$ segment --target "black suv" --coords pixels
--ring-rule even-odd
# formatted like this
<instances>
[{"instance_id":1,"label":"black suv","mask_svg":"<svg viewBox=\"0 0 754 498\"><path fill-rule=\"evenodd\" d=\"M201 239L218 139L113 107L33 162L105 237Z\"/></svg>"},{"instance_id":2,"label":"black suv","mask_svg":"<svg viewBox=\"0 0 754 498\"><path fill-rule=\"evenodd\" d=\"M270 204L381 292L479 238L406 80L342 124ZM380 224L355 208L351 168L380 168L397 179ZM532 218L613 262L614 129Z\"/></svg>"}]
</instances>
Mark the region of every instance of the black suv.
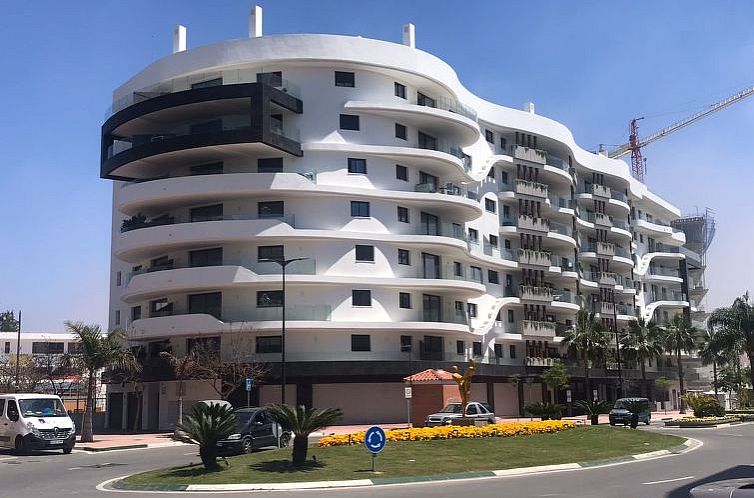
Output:
<instances>
[{"instance_id":1,"label":"black suv","mask_svg":"<svg viewBox=\"0 0 754 498\"><path fill-rule=\"evenodd\" d=\"M290 432L283 431L280 425L274 422L265 408L256 407L240 409L233 411L239 420L237 432L217 443L219 453L224 454L231 454L250 453L257 449L269 446L283 448L289 445L291 438Z\"/></svg>"}]
</instances>

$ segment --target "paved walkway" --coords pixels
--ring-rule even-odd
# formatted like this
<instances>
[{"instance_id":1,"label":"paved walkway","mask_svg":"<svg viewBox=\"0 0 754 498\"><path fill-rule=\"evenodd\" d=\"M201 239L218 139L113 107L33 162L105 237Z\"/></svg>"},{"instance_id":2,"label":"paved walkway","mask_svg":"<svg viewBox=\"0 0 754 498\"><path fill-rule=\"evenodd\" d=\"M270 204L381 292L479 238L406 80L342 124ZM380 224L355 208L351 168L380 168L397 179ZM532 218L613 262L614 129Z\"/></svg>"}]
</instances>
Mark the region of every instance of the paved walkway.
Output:
<instances>
[{"instance_id":1,"label":"paved walkway","mask_svg":"<svg viewBox=\"0 0 754 498\"><path fill-rule=\"evenodd\" d=\"M114 434L94 435L94 442L90 443L77 443L76 449L90 451L104 451L120 449L164 447L185 444L171 440L172 432L169 433L139 434Z\"/></svg>"}]
</instances>

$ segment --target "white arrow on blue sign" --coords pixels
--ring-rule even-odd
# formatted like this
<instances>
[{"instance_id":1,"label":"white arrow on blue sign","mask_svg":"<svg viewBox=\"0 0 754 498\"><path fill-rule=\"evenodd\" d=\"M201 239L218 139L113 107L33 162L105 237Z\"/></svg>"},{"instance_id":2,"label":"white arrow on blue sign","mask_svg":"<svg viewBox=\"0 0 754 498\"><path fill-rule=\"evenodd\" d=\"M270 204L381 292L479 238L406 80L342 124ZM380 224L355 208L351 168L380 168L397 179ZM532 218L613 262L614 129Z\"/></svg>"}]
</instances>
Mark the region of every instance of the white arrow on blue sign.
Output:
<instances>
[{"instance_id":1,"label":"white arrow on blue sign","mask_svg":"<svg viewBox=\"0 0 754 498\"><path fill-rule=\"evenodd\" d=\"M384 448L386 443L386 436L384 430L378 426L371 426L365 433L365 445L370 452L374 454L381 452Z\"/></svg>"},{"instance_id":2,"label":"white arrow on blue sign","mask_svg":"<svg viewBox=\"0 0 754 498\"><path fill-rule=\"evenodd\" d=\"M251 391L252 389L253 383L253 379L249 378L248 377L245 381L245 390L247 391Z\"/></svg>"}]
</instances>

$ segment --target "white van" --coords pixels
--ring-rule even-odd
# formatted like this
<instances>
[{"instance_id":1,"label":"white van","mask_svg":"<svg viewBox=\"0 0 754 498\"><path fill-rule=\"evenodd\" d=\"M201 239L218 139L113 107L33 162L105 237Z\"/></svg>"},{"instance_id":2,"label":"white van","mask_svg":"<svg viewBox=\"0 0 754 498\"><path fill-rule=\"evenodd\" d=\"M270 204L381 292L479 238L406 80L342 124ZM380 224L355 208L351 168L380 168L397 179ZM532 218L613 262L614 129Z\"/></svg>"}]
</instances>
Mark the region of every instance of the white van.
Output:
<instances>
[{"instance_id":1,"label":"white van","mask_svg":"<svg viewBox=\"0 0 754 498\"><path fill-rule=\"evenodd\" d=\"M25 454L32 450L62 449L65 454L71 453L75 443L75 425L65 409L64 404L58 396L41 394L0 394L0 447L13 449L19 454Z\"/></svg>"}]
</instances>

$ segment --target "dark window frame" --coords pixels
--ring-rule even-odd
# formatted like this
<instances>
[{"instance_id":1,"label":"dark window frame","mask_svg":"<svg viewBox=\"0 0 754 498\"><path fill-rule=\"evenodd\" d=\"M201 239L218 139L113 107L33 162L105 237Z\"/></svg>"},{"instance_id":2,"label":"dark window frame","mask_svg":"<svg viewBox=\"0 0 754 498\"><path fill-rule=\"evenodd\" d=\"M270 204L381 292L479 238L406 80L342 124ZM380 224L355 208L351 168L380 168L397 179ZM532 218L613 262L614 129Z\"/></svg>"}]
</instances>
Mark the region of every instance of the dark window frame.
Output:
<instances>
[{"instance_id":1,"label":"dark window frame","mask_svg":"<svg viewBox=\"0 0 754 498\"><path fill-rule=\"evenodd\" d=\"M371 352L371 335L367 334L351 334L351 352Z\"/></svg>"},{"instance_id":2,"label":"dark window frame","mask_svg":"<svg viewBox=\"0 0 754 498\"><path fill-rule=\"evenodd\" d=\"M360 116L351 114L339 114L339 129L347 131L360 131Z\"/></svg>"},{"instance_id":3,"label":"dark window frame","mask_svg":"<svg viewBox=\"0 0 754 498\"><path fill-rule=\"evenodd\" d=\"M346 71L334 71L334 84L336 87L340 87L355 88L355 73Z\"/></svg>"},{"instance_id":4,"label":"dark window frame","mask_svg":"<svg viewBox=\"0 0 754 498\"><path fill-rule=\"evenodd\" d=\"M356 244L354 254L355 252L355 262L375 262L375 255L374 246L372 245Z\"/></svg>"},{"instance_id":5,"label":"dark window frame","mask_svg":"<svg viewBox=\"0 0 754 498\"><path fill-rule=\"evenodd\" d=\"M347 157L348 171L349 174L367 174L367 160L363 158L355 158L349 157L348 159Z\"/></svg>"},{"instance_id":6,"label":"dark window frame","mask_svg":"<svg viewBox=\"0 0 754 498\"><path fill-rule=\"evenodd\" d=\"M371 290L365 289L352 289L352 307L372 307L372 294Z\"/></svg>"},{"instance_id":7,"label":"dark window frame","mask_svg":"<svg viewBox=\"0 0 754 498\"><path fill-rule=\"evenodd\" d=\"M370 212L370 202L366 201L351 201L351 217L367 218L371 217Z\"/></svg>"}]
</instances>

